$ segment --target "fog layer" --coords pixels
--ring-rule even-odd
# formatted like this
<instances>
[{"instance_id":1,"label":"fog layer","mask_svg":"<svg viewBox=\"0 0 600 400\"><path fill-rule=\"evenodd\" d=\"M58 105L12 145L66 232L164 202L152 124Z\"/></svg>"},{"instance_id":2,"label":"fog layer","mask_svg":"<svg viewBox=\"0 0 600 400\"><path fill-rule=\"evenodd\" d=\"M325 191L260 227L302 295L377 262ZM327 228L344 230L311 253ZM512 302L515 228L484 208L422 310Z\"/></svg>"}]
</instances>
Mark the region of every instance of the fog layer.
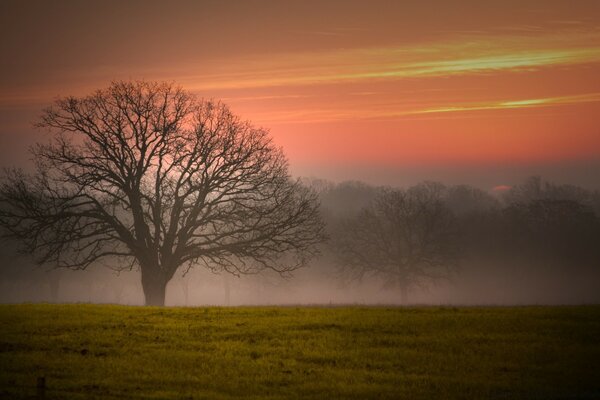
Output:
<instances>
[{"instance_id":1,"label":"fog layer","mask_svg":"<svg viewBox=\"0 0 600 400\"><path fill-rule=\"evenodd\" d=\"M235 276L223 271L210 271L199 266L188 271L180 270L167 287L166 304L173 306L297 305L390 304L474 305L479 304L579 304L600 302L600 193L570 185L549 183L539 178L531 178L521 184L491 193L466 185L450 186L429 183L408 188L382 188L359 182L345 182L337 184L322 180L306 179L304 183L320 194L322 216L327 225L329 239L321 245L321 255L291 275L282 276L274 272ZM361 223L360 215L377 212L375 207L383 192L405 194L431 187L435 188L436 201L451 213L452 223L449 230L453 253L459 257L443 274L405 275L411 280L404 299L399 288L403 283L378 266L350 270L352 262L339 244L342 237ZM83 302L143 305L144 299L138 270L116 272L111 265L96 265L84 271L56 269L49 265L35 265L28 255L16 255L14 243L4 242L2 249L0 301L7 303L30 302ZM419 224L421 220L413 218L406 223ZM432 247L421 247L418 251L429 252Z\"/></svg>"}]
</instances>

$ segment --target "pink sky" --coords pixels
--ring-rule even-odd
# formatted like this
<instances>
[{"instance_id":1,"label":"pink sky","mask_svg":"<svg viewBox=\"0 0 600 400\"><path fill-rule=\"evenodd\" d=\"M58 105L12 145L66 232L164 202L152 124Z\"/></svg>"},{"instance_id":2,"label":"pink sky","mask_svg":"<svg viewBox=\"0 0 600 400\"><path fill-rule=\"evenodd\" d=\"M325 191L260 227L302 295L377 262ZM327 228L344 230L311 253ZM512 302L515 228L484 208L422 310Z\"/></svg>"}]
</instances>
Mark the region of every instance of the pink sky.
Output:
<instances>
[{"instance_id":1,"label":"pink sky","mask_svg":"<svg viewBox=\"0 0 600 400\"><path fill-rule=\"evenodd\" d=\"M172 80L204 97L223 99L237 114L267 128L289 157L293 174L335 179L359 179L392 184L411 182L422 179L462 181L492 188L536 173L593 186L600 164L600 2L528 1L392 2L377 1L283 2L268 1L216 2L139 2L3 2L0 22L3 62L0 83L0 151L6 163L14 163L26 157L25 147L42 136L30 127L41 109L59 95L83 95L116 79Z\"/></svg>"}]
</instances>

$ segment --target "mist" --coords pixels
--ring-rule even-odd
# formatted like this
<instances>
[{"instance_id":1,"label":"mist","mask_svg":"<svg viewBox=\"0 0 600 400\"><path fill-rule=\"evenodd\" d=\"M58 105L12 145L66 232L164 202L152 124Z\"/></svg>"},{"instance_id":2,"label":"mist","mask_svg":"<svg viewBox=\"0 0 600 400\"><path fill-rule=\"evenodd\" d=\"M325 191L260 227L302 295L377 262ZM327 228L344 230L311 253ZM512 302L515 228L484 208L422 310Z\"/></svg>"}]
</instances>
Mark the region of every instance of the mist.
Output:
<instances>
[{"instance_id":1,"label":"mist","mask_svg":"<svg viewBox=\"0 0 600 400\"><path fill-rule=\"evenodd\" d=\"M320 247L319 255L302 268L288 274L282 274L268 270L253 274L232 274L222 270L211 270L201 265L179 269L167 286L165 304L171 306L314 305L515 305L542 304L587 304L600 302L600 251L597 245L600 229L600 192L571 185L551 183L535 176L502 191L487 191L468 185L442 185L444 206L452 212L461 255L456 267L438 279L422 279L408 289L408 299L403 299L396 285L389 285L389 277L364 272L359 278L349 277L335 247L339 225L372 205L382 190L392 190L358 181L333 182L317 179L303 179L303 183L319 194L321 216L325 219L328 238ZM16 254L17 243L4 241L0 255L2 262L0 286L0 301L4 303L40 302L63 303L96 303L144 305L144 298L139 271L135 266L128 270L109 262L92 266L85 270L60 269L49 265L37 265L29 255Z\"/></svg>"}]
</instances>

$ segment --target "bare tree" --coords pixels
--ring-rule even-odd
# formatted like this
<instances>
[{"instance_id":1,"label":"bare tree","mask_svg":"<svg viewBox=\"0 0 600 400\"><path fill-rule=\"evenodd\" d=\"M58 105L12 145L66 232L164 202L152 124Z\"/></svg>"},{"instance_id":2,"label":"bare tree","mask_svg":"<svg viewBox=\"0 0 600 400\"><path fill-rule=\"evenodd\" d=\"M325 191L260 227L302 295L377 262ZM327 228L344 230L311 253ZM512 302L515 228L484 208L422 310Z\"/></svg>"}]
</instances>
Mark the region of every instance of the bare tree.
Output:
<instances>
[{"instance_id":1,"label":"bare tree","mask_svg":"<svg viewBox=\"0 0 600 400\"><path fill-rule=\"evenodd\" d=\"M19 169L7 169L0 186L0 200L3 204L0 220L8 235L20 239L24 251L38 253L38 262L81 270L104 260L122 268L140 267L146 305L164 305L166 285L178 269L198 265L235 274L256 272L266 268L285 274L303 265L316 251L315 245L324 238L316 194L289 177L286 157L272 142L267 132L239 119L224 104L199 100L179 87L166 83L138 82L117 82L86 97L61 98L45 111L38 126L49 129L55 136L50 143L37 145L32 150L36 171L30 175Z\"/></svg>"},{"instance_id":2,"label":"bare tree","mask_svg":"<svg viewBox=\"0 0 600 400\"><path fill-rule=\"evenodd\" d=\"M356 216L343 221L334 237L334 246L343 274L352 279L361 279L366 276L377 276L385 280L385 286L399 288L402 302L406 304L409 289L416 285L422 285L430 281L446 277L457 264L459 254L453 216L442 200L443 186L435 183L425 183L406 190L383 190L373 202Z\"/></svg>"}]
</instances>

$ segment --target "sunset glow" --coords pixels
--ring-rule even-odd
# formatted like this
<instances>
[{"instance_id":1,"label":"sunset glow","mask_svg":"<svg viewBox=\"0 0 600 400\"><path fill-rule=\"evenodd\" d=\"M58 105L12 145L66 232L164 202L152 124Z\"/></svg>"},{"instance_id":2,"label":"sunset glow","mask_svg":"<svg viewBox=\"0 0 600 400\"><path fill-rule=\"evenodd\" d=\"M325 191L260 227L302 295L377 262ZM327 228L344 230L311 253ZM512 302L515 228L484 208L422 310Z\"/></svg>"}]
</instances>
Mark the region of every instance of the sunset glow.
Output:
<instances>
[{"instance_id":1,"label":"sunset glow","mask_svg":"<svg viewBox=\"0 0 600 400\"><path fill-rule=\"evenodd\" d=\"M408 3L328 2L319 11L317 4L256 2L246 4L188 3L177 9L166 9L162 3L147 2L141 10L129 2L119 12L100 5L93 11L42 4L17 26L15 16L31 12L17 6L2 15L2 54L12 54L2 73L0 94L1 144L9 160L33 141L32 121L55 96L85 94L116 79L171 80L207 98L221 99L243 118L270 129L275 141L285 149L295 175L320 175L329 179L372 179L387 183L401 181L431 178L450 169L462 170L467 181L471 172L489 170L492 177L483 182L490 188L503 183L501 171L518 164L524 175L559 169L568 164L574 174L584 175L591 165L600 166L600 129L597 118L600 113L600 4L596 2L511 2L502 6L466 1L453 6L444 2ZM82 20L97 27L93 37L81 31ZM133 10L141 13L140 21L127 21ZM112 21L106 28L99 20Z\"/></svg>"},{"instance_id":2,"label":"sunset glow","mask_svg":"<svg viewBox=\"0 0 600 400\"><path fill-rule=\"evenodd\" d=\"M540 68L600 62L600 48L534 50L489 48L496 38L489 38L475 46L460 43L445 47L360 49L345 51L296 55L292 54L285 54L277 58L237 61L233 64L242 65L249 64L254 69L241 71L234 70L227 74L220 73L212 76L199 76L193 78L198 90L262 88L266 87L358 83L365 81L436 77L485 73L532 71ZM452 58L459 54L468 52L469 56L462 58Z\"/></svg>"}]
</instances>

